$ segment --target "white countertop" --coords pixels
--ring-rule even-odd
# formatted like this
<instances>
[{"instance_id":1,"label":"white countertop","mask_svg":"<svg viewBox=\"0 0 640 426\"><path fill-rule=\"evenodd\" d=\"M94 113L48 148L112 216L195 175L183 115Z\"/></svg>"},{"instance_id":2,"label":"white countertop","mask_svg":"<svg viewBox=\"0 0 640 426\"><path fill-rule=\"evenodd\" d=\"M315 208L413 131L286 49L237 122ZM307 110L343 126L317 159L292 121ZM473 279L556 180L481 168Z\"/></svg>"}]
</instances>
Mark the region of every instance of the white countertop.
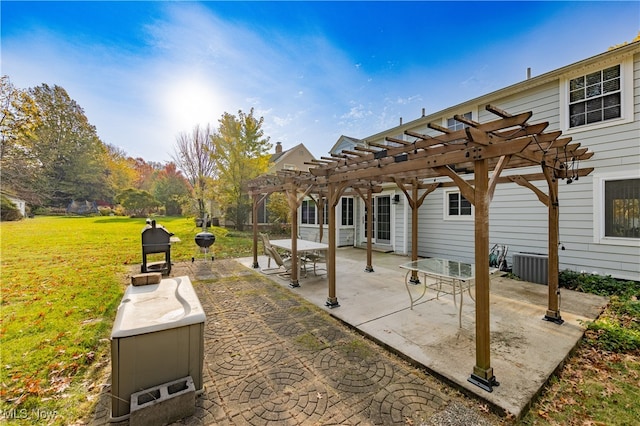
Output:
<instances>
[{"instance_id":1,"label":"white countertop","mask_svg":"<svg viewBox=\"0 0 640 426\"><path fill-rule=\"evenodd\" d=\"M163 279L159 284L140 286L129 285L118 308L111 336L113 338L119 338L160 331L204 322L206 317L203 309L188 276Z\"/></svg>"}]
</instances>

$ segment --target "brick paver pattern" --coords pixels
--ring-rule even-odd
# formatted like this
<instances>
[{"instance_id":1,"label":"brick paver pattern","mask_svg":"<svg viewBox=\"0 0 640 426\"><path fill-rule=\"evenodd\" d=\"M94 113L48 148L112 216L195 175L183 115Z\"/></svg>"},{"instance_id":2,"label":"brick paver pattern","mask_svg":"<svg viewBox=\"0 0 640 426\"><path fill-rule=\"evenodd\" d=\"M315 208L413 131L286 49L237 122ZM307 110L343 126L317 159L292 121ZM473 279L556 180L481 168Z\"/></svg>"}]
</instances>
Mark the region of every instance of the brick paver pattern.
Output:
<instances>
[{"instance_id":1,"label":"brick paver pattern","mask_svg":"<svg viewBox=\"0 0 640 426\"><path fill-rule=\"evenodd\" d=\"M295 290L281 286L258 272L249 270L233 260L217 260L213 262L177 263L172 270L172 276L189 275L207 316L205 325L204 392L196 398L196 414L178 423L189 425L384 425L429 424L452 407L459 406L465 398L442 383L362 336L331 316L324 307L317 307L295 294ZM105 386L90 423L94 425L108 425L109 403L109 387ZM126 421L112 425L127 425Z\"/></svg>"}]
</instances>

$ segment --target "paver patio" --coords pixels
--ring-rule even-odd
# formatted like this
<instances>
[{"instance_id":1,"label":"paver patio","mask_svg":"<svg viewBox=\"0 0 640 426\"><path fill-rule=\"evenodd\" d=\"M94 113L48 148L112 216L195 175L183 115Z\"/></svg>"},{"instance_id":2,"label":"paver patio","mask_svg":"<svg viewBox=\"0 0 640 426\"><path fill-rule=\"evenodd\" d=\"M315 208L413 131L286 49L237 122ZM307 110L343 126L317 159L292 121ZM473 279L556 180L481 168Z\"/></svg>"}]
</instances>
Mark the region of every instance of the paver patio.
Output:
<instances>
[{"instance_id":1,"label":"paver patio","mask_svg":"<svg viewBox=\"0 0 640 426\"><path fill-rule=\"evenodd\" d=\"M391 354L329 315L324 309L312 305L285 286L276 285L267 277L232 260L216 260L215 262L175 263L171 276L190 275L207 316L205 328L204 391L197 399L196 414L178 423L192 425L261 425L338 424L342 425L375 424L442 424L442 418L463 418L467 424L489 425L492 417L481 414L475 401L470 401L438 380ZM109 386L106 382L90 424L109 425L110 403ZM112 424L126 425L126 421Z\"/></svg>"},{"instance_id":2,"label":"paver patio","mask_svg":"<svg viewBox=\"0 0 640 426\"><path fill-rule=\"evenodd\" d=\"M492 279L491 296L492 364L500 385L489 393L467 382L475 361L474 324L475 308L469 297L463 306L462 328L458 328L458 314L449 295L427 297L410 309L402 270L397 266L407 261L406 257L374 252L373 273L364 272L366 252L358 248L337 249L337 295L340 307L333 309L324 308L327 296L326 278L312 275L300 279L301 288L289 289L287 279L275 274L263 274L251 267L252 259L245 259L175 264L171 276L189 275L193 282L207 316L205 336L205 392L198 398L196 414L182 423L189 424L391 424L492 424L499 420L481 414L477 407L485 404L518 417L549 377L568 355L585 331L580 321L595 319L606 303L606 298L562 290L562 313L565 323L560 326L542 320L546 309L546 286L509 280L498 277ZM95 424L104 424L109 420L108 386L93 416ZM260 266L267 267L267 258L259 257ZM464 398L456 389L477 398ZM381 344L377 346L362 334ZM421 366L433 375L423 374Z\"/></svg>"}]
</instances>

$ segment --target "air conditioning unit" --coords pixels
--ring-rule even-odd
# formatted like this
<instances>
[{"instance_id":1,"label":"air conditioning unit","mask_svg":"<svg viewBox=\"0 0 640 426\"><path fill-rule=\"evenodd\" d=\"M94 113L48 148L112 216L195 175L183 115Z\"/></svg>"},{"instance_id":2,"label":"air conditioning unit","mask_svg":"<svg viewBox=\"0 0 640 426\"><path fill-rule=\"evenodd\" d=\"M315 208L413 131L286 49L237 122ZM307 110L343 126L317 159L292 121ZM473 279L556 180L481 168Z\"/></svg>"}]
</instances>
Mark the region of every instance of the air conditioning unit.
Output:
<instances>
[{"instance_id":1,"label":"air conditioning unit","mask_svg":"<svg viewBox=\"0 0 640 426\"><path fill-rule=\"evenodd\" d=\"M544 254L522 252L513 254L512 264L513 262L512 271L514 275L516 275L525 281L548 285L548 255Z\"/></svg>"}]
</instances>

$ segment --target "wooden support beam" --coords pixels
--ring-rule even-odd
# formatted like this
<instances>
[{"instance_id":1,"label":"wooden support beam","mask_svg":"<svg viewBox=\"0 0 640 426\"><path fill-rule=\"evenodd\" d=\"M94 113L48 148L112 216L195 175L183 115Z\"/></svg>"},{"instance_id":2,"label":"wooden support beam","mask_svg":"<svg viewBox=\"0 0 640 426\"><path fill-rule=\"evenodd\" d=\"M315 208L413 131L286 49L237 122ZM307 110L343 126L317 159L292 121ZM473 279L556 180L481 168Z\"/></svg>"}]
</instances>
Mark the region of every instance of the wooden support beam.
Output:
<instances>
[{"instance_id":1,"label":"wooden support beam","mask_svg":"<svg viewBox=\"0 0 640 426\"><path fill-rule=\"evenodd\" d=\"M489 206L490 202L488 191L488 163L486 159L480 159L475 162L475 215L474 219L475 225L475 287L476 295L475 299L476 309L476 364L470 377L469 381L490 392L494 387L499 385L495 377L491 366L490 347L490 307L489 286L490 282L489 273Z\"/></svg>"},{"instance_id":2,"label":"wooden support beam","mask_svg":"<svg viewBox=\"0 0 640 426\"><path fill-rule=\"evenodd\" d=\"M257 207L259 203L260 194L256 194L252 196L252 220L253 242L252 250L253 260L253 268L259 268L258 257L258 220Z\"/></svg>"},{"instance_id":3,"label":"wooden support beam","mask_svg":"<svg viewBox=\"0 0 640 426\"><path fill-rule=\"evenodd\" d=\"M487 104L485 108L488 111L503 118L507 118L512 117L512 115L501 109L493 105L489 104Z\"/></svg>"},{"instance_id":4,"label":"wooden support beam","mask_svg":"<svg viewBox=\"0 0 640 426\"><path fill-rule=\"evenodd\" d=\"M530 189L545 206L549 206L550 203L548 195L543 192L532 184L524 176L520 175L512 175L507 177L510 181L526 188Z\"/></svg>"},{"instance_id":5,"label":"wooden support beam","mask_svg":"<svg viewBox=\"0 0 640 426\"><path fill-rule=\"evenodd\" d=\"M501 156L498 163L494 169L488 184L489 198L490 202L492 200L494 195L496 186L501 173L506 166L512 156Z\"/></svg>"},{"instance_id":6,"label":"wooden support beam","mask_svg":"<svg viewBox=\"0 0 640 426\"><path fill-rule=\"evenodd\" d=\"M428 127L432 129L443 133L446 134L452 133L453 132L449 129L435 123L428 123ZM411 135L410 133L404 132L406 133Z\"/></svg>"},{"instance_id":7,"label":"wooden support beam","mask_svg":"<svg viewBox=\"0 0 640 426\"><path fill-rule=\"evenodd\" d=\"M360 146L356 146L353 148L357 151L361 151L365 152L374 153L378 152L379 150L366 147Z\"/></svg>"},{"instance_id":8,"label":"wooden support beam","mask_svg":"<svg viewBox=\"0 0 640 426\"><path fill-rule=\"evenodd\" d=\"M457 121L466 124L471 127L475 128L480 127L481 124L456 113L453 118Z\"/></svg>"},{"instance_id":9,"label":"wooden support beam","mask_svg":"<svg viewBox=\"0 0 640 426\"><path fill-rule=\"evenodd\" d=\"M448 166L434 168L434 170L445 176L450 177L459 188L461 193L471 204L475 206L475 190L467 181L462 178L453 170Z\"/></svg>"},{"instance_id":10,"label":"wooden support beam","mask_svg":"<svg viewBox=\"0 0 640 426\"><path fill-rule=\"evenodd\" d=\"M543 167L543 172L547 180L549 192L548 217L548 308L546 313L544 319L561 325L565 321L561 318L559 302L559 258L558 254L559 238L559 215L558 182L554 177L549 169Z\"/></svg>"},{"instance_id":11,"label":"wooden support beam","mask_svg":"<svg viewBox=\"0 0 640 426\"><path fill-rule=\"evenodd\" d=\"M492 136L487 133L479 130L473 127L466 127L465 130L467 137L468 141L477 143L483 145L489 145L492 141Z\"/></svg>"},{"instance_id":12,"label":"wooden support beam","mask_svg":"<svg viewBox=\"0 0 640 426\"><path fill-rule=\"evenodd\" d=\"M412 145L414 143L400 139L392 137L385 137L385 140L399 145L404 146Z\"/></svg>"}]
</instances>

